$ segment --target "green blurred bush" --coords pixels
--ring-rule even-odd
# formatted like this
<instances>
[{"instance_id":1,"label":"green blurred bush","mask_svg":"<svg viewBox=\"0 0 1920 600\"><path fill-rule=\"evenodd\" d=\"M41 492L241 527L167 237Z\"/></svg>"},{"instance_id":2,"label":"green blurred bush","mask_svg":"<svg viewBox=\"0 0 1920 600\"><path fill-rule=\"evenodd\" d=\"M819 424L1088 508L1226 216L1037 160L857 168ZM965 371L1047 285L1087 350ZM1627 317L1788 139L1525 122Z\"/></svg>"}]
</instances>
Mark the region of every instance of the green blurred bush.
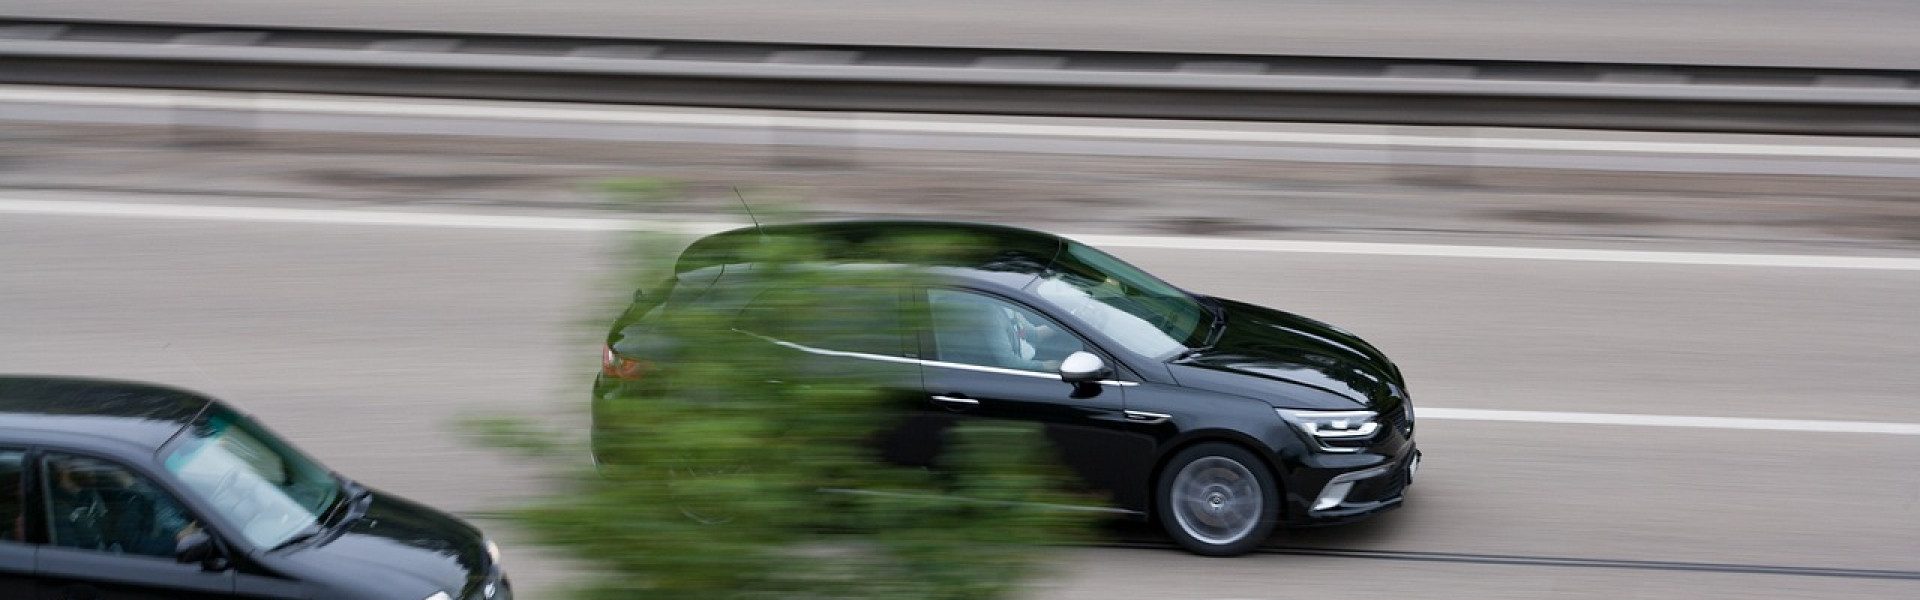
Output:
<instances>
[{"instance_id":1,"label":"green blurred bush","mask_svg":"<svg viewBox=\"0 0 1920 600\"><path fill-rule=\"evenodd\" d=\"M736 310L659 310L646 320L650 333L665 341L672 359L659 361L647 375L646 391L597 400L593 446L601 466L570 481L571 486L519 514L541 540L586 561L600 574L582 590L582 598L890 598L973 599L1006 597L1044 569L1047 548L1082 536L1088 513L1058 510L1059 504L1088 502L1059 495L1066 479L1037 427L1025 423L975 422L953 429L939 473L883 463L873 443L878 433L904 415L899 398L888 398L878 374L858 372L839 362L825 369L761 338L741 332ZM757 263L755 285L778 291L775 310L754 311L744 329L774 332L804 327L812 337L871 335L871 319L835 300L863 290L886 294L927 274L882 264L853 269L816 268L833 250L807 238L764 237L746 258ZM890 256L973 251L964 239L900 239ZM639 233L630 247L650 254L632 257L633 279L658 276L659 234ZM494 423L489 436L520 447L539 445Z\"/></svg>"}]
</instances>

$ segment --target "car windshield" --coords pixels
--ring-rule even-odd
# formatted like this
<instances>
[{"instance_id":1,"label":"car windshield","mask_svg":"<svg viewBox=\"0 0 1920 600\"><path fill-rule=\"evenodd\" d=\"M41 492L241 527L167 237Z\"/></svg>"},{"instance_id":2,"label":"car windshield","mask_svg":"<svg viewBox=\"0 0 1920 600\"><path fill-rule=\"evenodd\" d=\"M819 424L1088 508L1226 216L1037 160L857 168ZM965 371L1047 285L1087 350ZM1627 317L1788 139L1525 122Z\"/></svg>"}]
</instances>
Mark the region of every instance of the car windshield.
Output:
<instances>
[{"instance_id":1,"label":"car windshield","mask_svg":"<svg viewBox=\"0 0 1920 600\"><path fill-rule=\"evenodd\" d=\"M239 527L241 535L250 542L266 548L276 546L302 531L314 526L340 493L340 482L326 469L238 414L222 411L187 429L186 438L164 458L164 466L189 490L227 520Z\"/></svg>"},{"instance_id":2,"label":"car windshield","mask_svg":"<svg viewBox=\"0 0 1920 600\"><path fill-rule=\"evenodd\" d=\"M1116 258L1085 245L1069 242L1049 273L1032 284L1033 292L1048 303L1114 340L1132 352L1157 359L1165 359L1203 342L1210 312L1190 295Z\"/></svg>"}]
</instances>

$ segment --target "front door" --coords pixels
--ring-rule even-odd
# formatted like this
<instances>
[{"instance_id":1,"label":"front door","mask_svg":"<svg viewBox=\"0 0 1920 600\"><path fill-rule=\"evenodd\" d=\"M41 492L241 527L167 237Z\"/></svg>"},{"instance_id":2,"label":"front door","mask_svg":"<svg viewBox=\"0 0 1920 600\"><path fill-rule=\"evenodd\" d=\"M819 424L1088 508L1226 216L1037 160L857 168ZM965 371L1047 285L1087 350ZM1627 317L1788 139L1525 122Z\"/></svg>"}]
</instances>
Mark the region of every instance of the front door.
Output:
<instances>
[{"instance_id":1,"label":"front door","mask_svg":"<svg viewBox=\"0 0 1920 600\"><path fill-rule=\"evenodd\" d=\"M1104 493L1126 490L1132 485L1129 458L1152 450L1136 448L1143 440L1131 434L1123 410L1124 381L1077 385L1061 381L1058 372L1060 361L1077 350L1101 353L1052 318L1013 300L979 291L937 288L927 290L926 304L931 324L923 341L923 378L930 410L961 416L1038 422L1063 461L1093 491Z\"/></svg>"},{"instance_id":2,"label":"front door","mask_svg":"<svg viewBox=\"0 0 1920 600\"><path fill-rule=\"evenodd\" d=\"M207 571L198 564L181 564L174 559L174 549L179 538L198 529L199 524L171 494L130 468L98 458L50 452L43 456L39 489L47 542L38 552L39 596L45 600L142 600L229 597L234 589L234 571Z\"/></svg>"}]
</instances>

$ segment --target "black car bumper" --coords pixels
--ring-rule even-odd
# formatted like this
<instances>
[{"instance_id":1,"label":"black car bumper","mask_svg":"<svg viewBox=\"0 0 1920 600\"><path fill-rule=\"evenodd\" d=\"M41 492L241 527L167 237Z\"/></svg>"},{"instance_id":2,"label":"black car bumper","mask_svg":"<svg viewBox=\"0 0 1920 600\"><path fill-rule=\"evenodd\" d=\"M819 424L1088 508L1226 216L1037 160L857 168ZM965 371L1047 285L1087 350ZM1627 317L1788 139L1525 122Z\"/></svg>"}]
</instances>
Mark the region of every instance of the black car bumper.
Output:
<instances>
[{"instance_id":1,"label":"black car bumper","mask_svg":"<svg viewBox=\"0 0 1920 600\"><path fill-rule=\"evenodd\" d=\"M1359 520L1399 507L1418 467L1422 454L1409 442L1397 457L1377 457L1378 461L1371 464L1336 464L1300 469L1289 478L1287 524L1294 526L1312 526L1340 524Z\"/></svg>"}]
</instances>

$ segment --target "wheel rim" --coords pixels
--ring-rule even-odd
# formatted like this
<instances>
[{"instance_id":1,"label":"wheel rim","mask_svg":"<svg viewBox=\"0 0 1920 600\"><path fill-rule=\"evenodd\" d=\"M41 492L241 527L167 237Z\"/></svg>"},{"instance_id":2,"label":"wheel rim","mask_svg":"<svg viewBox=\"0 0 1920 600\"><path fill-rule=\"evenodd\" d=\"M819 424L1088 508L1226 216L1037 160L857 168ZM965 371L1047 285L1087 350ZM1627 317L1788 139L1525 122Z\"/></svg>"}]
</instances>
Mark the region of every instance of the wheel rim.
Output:
<instances>
[{"instance_id":1,"label":"wheel rim","mask_svg":"<svg viewBox=\"0 0 1920 600\"><path fill-rule=\"evenodd\" d=\"M1221 456L1210 456L1190 462L1179 471L1172 484L1170 501L1174 517L1183 531L1192 538L1211 545L1225 545L1240 541L1259 524L1264 499L1258 482L1251 470L1239 462Z\"/></svg>"}]
</instances>

